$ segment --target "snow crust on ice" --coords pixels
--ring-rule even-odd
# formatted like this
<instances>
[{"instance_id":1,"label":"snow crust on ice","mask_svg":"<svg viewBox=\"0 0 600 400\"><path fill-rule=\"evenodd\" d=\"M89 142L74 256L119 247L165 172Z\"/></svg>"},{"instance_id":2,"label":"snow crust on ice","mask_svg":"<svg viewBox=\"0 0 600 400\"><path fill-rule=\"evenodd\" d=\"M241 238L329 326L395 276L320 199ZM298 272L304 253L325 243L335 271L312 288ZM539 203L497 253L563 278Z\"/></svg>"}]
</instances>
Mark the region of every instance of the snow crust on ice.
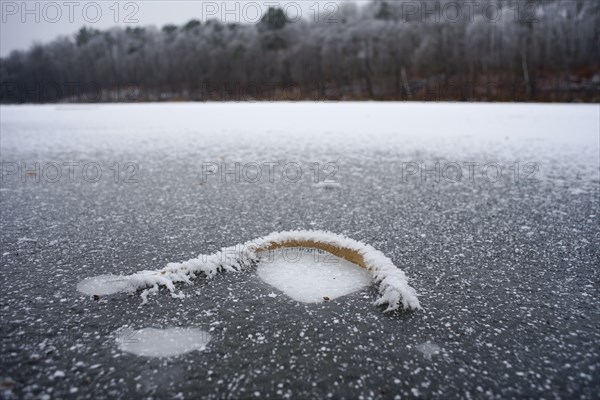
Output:
<instances>
[{"instance_id":1,"label":"snow crust on ice","mask_svg":"<svg viewBox=\"0 0 600 400\"><path fill-rule=\"evenodd\" d=\"M210 334L197 328L169 328L165 329L145 328L138 330L127 329L117 332L117 343L120 350L140 356L149 357L169 357L176 356L193 351L203 351L211 340Z\"/></svg>"},{"instance_id":2,"label":"snow crust on ice","mask_svg":"<svg viewBox=\"0 0 600 400\"><path fill-rule=\"evenodd\" d=\"M598 104L456 103L381 102L297 103L191 103L148 103L84 105L73 105L66 108L54 105L2 105L2 141L0 145L3 152L70 151L86 155L100 148L117 152L125 151L143 155L157 147L181 157L185 151L197 156L198 148L209 149L215 154L229 154L234 149L245 149L244 154L251 158L264 157L264 146L298 156L298 143L308 143L330 155L332 147L339 154L358 153L366 156L372 149L407 153L426 150L464 161L477 161L480 154L492 150L497 159L515 160L515 153L521 158L553 163L557 158L579 166L590 165L590 173L597 177L599 138ZM539 174L551 173L553 168L541 168ZM297 115L311 116L298 121ZM280 136L272 134L284 131Z\"/></svg>"},{"instance_id":3,"label":"snow crust on ice","mask_svg":"<svg viewBox=\"0 0 600 400\"><path fill-rule=\"evenodd\" d=\"M415 289L408 284L408 280L404 272L393 264L391 260L382 253L369 245L331 232L319 231L297 230L299 231L275 232L262 238L258 238L243 244L225 248L211 255L202 254L195 258L179 263L168 263L163 269L142 271L126 276L121 276L123 291L132 292L139 289L145 289L140 293L145 304L149 294L158 292L160 286L166 287L174 298L184 297L183 293L177 291L174 283L182 283L191 284L199 273L210 279L222 272L236 272L254 265L260 261L263 251L271 245L294 241L312 241L354 251L362 256L366 268L372 276L374 282L379 288L379 297L375 302L375 306L387 305L386 312L399 309L401 304L404 309L417 309L421 308Z\"/></svg>"},{"instance_id":4,"label":"snow crust on ice","mask_svg":"<svg viewBox=\"0 0 600 400\"><path fill-rule=\"evenodd\" d=\"M280 249L273 252L269 257L265 257L258 263L257 274L265 282L283 292L291 298L300 302L311 303L323 302L325 298L332 299L344 296L362 289L371 284L372 280L371 276L367 270L346 260L327 253L323 254L315 251L308 251L304 249Z\"/></svg>"}]
</instances>

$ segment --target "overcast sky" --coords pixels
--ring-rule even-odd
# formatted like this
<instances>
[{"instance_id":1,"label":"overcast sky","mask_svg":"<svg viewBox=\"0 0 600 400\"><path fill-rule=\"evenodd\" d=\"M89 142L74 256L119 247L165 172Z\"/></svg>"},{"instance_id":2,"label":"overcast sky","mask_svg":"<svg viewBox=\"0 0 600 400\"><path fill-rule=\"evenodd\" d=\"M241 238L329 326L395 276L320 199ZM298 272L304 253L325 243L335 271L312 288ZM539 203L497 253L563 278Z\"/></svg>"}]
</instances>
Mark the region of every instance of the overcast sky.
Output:
<instances>
[{"instance_id":1,"label":"overcast sky","mask_svg":"<svg viewBox=\"0 0 600 400\"><path fill-rule=\"evenodd\" d=\"M126 26L146 26L151 25L162 26L166 24L181 24L193 19L205 20L215 18L229 22L256 22L259 17L258 12L264 12L270 4L278 5L286 9L287 16L293 19L298 12L305 19L314 19L317 14L322 18L336 11L338 1L324 0L227 0L139 0L135 1L119 0L106 0L86 1L68 0L44 1L0 0L1 21L0 34L0 55L5 56L15 49L27 49L35 42L47 43L60 35L71 35L85 25L100 29L104 29L115 25ZM365 1L353 1L360 4Z\"/></svg>"}]
</instances>

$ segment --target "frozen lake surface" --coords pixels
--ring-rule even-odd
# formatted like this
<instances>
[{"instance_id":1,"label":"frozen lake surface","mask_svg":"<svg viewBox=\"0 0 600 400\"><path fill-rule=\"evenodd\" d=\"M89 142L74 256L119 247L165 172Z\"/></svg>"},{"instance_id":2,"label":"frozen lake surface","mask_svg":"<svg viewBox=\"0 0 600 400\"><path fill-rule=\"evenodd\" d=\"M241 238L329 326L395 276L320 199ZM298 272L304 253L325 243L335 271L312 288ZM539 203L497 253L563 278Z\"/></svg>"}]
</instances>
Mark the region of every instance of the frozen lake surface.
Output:
<instances>
[{"instance_id":1,"label":"frozen lake surface","mask_svg":"<svg viewBox=\"0 0 600 400\"><path fill-rule=\"evenodd\" d=\"M596 398L600 378L598 287L600 280L599 105L358 103L240 104L161 104L0 106L2 181L0 189L2 317L0 377L1 398L130 398L134 397L227 398L387 398L421 396L425 398ZM116 290L109 281L87 278L152 270L277 231L296 229L330 230L375 246L406 272L419 295L423 311L384 313L372 304L378 294L372 284L331 301L305 303L278 291L286 275L271 274L273 285L261 278L261 266L179 286L180 298L173 298L163 289L142 306L139 293L103 295ZM165 346L152 356L153 343L171 341L182 346ZM141 334L145 341L124 340L123 331Z\"/></svg>"}]
</instances>

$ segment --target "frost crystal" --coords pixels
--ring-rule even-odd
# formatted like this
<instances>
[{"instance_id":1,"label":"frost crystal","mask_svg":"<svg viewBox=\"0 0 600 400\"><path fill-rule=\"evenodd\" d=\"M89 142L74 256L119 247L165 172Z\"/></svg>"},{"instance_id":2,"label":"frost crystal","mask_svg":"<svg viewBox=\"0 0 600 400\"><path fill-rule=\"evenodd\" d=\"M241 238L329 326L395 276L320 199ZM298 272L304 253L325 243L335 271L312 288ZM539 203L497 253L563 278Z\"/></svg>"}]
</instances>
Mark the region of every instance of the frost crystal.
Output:
<instances>
[{"instance_id":1,"label":"frost crystal","mask_svg":"<svg viewBox=\"0 0 600 400\"><path fill-rule=\"evenodd\" d=\"M404 309L421 309L415 290L408 284L408 280L404 272L393 264L391 260L382 253L369 245L331 232L298 230L300 231L275 232L267 236L234 246L225 248L211 255L202 254L195 258L179 263L170 263L160 270L141 271L128 276L119 276L119 284L115 284L115 277L111 275L111 282L114 289L112 293L142 289L141 297L146 304L149 293L157 292L160 286L166 287L174 298L183 298L182 293L177 291L175 284L182 282L188 284L201 273L210 279L222 272L236 272L257 264L263 252L285 247L300 247L315 248L329 252L367 269L373 277L374 282L378 285L380 297L374 303L378 306L387 304L386 311L397 310L401 304ZM103 294L108 294L106 285L103 285Z\"/></svg>"}]
</instances>

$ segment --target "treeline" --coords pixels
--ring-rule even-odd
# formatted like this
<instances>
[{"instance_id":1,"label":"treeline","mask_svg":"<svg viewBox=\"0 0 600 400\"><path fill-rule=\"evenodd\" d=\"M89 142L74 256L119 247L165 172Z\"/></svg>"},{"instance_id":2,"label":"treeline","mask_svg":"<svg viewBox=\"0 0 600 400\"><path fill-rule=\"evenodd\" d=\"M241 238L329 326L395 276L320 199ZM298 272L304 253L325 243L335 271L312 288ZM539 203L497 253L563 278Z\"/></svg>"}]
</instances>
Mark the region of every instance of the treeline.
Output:
<instances>
[{"instance_id":1,"label":"treeline","mask_svg":"<svg viewBox=\"0 0 600 400\"><path fill-rule=\"evenodd\" d=\"M27 51L16 51L0 61L0 99L3 103L206 100L338 100L533 101L600 101L600 2L587 0L502 0L471 2L443 1L374 1L363 7L344 1L335 13L318 21L308 20L291 21L282 9L270 8L258 24L230 24L212 20L205 22L193 20L182 26L115 28L103 31L85 27L72 37L61 37L47 44L37 44Z\"/></svg>"}]
</instances>

